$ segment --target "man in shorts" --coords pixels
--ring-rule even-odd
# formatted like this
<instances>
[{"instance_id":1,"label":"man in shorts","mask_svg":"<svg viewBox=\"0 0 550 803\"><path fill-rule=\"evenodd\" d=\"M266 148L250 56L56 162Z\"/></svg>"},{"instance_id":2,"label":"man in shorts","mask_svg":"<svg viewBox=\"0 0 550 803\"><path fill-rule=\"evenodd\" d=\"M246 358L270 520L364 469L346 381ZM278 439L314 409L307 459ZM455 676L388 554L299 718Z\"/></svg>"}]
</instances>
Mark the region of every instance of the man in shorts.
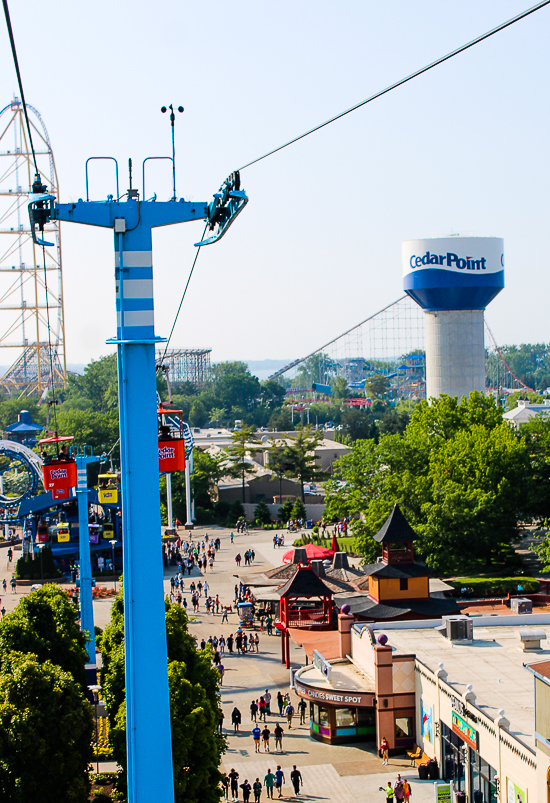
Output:
<instances>
[{"instance_id":1,"label":"man in shorts","mask_svg":"<svg viewBox=\"0 0 550 803\"><path fill-rule=\"evenodd\" d=\"M270 731L266 725L262 731L261 733L263 745L264 745L264 752L269 752L269 747Z\"/></svg>"},{"instance_id":2,"label":"man in shorts","mask_svg":"<svg viewBox=\"0 0 550 803\"><path fill-rule=\"evenodd\" d=\"M274 728L275 744L275 751L280 750L278 751L282 752L282 740L284 732L282 728L278 722Z\"/></svg>"},{"instance_id":3,"label":"man in shorts","mask_svg":"<svg viewBox=\"0 0 550 803\"><path fill-rule=\"evenodd\" d=\"M285 777L280 765L278 765L275 774L275 787L278 791L278 797L281 798L282 796L282 786L285 782Z\"/></svg>"},{"instance_id":4,"label":"man in shorts","mask_svg":"<svg viewBox=\"0 0 550 803\"><path fill-rule=\"evenodd\" d=\"M256 753L260 752L260 742L261 732L260 728L256 725L252 730L252 733L255 750Z\"/></svg>"}]
</instances>

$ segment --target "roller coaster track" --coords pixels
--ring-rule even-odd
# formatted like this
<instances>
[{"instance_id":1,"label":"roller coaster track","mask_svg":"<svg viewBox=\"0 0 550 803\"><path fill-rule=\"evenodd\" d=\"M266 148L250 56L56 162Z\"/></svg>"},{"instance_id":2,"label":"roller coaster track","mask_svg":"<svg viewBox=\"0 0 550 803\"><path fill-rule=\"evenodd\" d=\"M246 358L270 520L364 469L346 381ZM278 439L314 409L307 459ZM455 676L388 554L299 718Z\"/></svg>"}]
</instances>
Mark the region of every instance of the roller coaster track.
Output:
<instances>
[{"instance_id":1,"label":"roller coaster track","mask_svg":"<svg viewBox=\"0 0 550 803\"><path fill-rule=\"evenodd\" d=\"M4 495L3 481L0 486L0 506L7 508L17 508L21 501L35 495L42 480L42 460L37 454L27 447L14 441L8 440L0 440L0 476L3 480L5 472L24 467L30 476L28 486L23 493L18 496L8 496ZM4 465L3 457L7 458L8 462Z\"/></svg>"}]
</instances>

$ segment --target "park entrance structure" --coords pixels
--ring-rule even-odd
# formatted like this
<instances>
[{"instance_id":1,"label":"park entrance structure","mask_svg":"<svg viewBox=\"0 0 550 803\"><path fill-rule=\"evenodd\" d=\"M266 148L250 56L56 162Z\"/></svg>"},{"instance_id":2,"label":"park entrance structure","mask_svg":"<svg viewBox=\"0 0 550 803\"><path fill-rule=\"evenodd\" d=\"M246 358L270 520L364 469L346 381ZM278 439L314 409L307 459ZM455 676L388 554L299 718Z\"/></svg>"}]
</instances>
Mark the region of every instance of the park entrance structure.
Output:
<instances>
[{"instance_id":1,"label":"park entrance structure","mask_svg":"<svg viewBox=\"0 0 550 803\"><path fill-rule=\"evenodd\" d=\"M9 368L0 372L0 388L4 394L19 397L44 395L53 384L62 385L66 379L66 368L60 231L58 221L51 220L46 228L49 243L43 254L33 241L26 206L35 171L27 135L22 104L17 97L0 112L0 350L0 364L10 364ZM59 190L53 153L47 131L38 111L27 104L40 176L56 195Z\"/></svg>"}]
</instances>

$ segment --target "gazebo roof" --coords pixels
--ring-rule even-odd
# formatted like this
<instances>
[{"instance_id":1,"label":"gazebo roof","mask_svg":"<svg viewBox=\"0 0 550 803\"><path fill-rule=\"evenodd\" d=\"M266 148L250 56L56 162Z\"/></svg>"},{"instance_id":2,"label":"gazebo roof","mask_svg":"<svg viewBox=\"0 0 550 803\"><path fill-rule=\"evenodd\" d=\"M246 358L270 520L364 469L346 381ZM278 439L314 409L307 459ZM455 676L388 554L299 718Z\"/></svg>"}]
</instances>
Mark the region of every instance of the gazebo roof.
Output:
<instances>
[{"instance_id":1,"label":"gazebo roof","mask_svg":"<svg viewBox=\"0 0 550 803\"><path fill-rule=\"evenodd\" d=\"M398 505L399 504L395 504L392 512L374 538L377 542L384 543L399 543L412 542L418 538L415 532L406 520Z\"/></svg>"},{"instance_id":2,"label":"gazebo roof","mask_svg":"<svg viewBox=\"0 0 550 803\"><path fill-rule=\"evenodd\" d=\"M281 597L318 597L331 596L333 592L311 568L307 567L300 567L298 571L277 591Z\"/></svg>"}]
</instances>

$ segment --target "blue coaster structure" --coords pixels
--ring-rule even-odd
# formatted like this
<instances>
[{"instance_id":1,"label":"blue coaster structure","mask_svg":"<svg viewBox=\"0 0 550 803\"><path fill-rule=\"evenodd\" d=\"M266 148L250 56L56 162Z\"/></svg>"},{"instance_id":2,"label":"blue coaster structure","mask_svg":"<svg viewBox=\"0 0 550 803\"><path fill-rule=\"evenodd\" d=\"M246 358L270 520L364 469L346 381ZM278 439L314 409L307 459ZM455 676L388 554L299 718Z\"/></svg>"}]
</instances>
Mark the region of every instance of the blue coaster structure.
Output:
<instances>
[{"instance_id":1,"label":"blue coaster structure","mask_svg":"<svg viewBox=\"0 0 550 803\"><path fill-rule=\"evenodd\" d=\"M106 342L117 345L120 425L125 633L126 705L126 729L129 803L173 803L174 799L162 558L159 537L161 531L159 479L155 347L161 339L154 334L152 228L198 220L206 221L209 236L197 243L198 247L215 242L221 238L249 200L240 187L240 174L234 173L225 182L210 204L187 202L182 199L165 202L140 200L138 191L130 186L122 201L118 187L118 163L116 167L116 195L99 202L87 200L66 204L59 204L37 177L29 201L29 212L34 241L43 246L44 226L52 219L111 229L114 234L117 324L117 337Z\"/></svg>"}]
</instances>

